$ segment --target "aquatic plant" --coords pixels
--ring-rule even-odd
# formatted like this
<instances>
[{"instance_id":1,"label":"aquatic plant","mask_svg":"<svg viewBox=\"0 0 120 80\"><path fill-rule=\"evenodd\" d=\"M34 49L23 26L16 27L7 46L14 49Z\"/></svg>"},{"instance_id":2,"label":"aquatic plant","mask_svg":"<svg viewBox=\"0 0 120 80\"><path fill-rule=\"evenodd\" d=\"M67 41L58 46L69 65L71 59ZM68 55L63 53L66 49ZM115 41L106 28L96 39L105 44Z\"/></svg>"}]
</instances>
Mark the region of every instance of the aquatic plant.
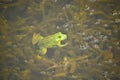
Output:
<instances>
[{"instance_id":1,"label":"aquatic plant","mask_svg":"<svg viewBox=\"0 0 120 80\"><path fill-rule=\"evenodd\" d=\"M27 0L23 1L19 0L15 1L11 0L6 2L4 1L0 2L0 59L0 74L1 72L0 79L3 80L17 80L15 79L25 80L69 80L73 79L78 80L112 80L116 79L119 80L120 71L119 66L120 59L119 58L120 46L119 35L120 27L119 25L120 21L118 18L120 14L119 8L120 8L118 1L108 0ZM53 47L48 49L47 54L43 56L38 55L38 49L37 45L33 46L31 41L33 33L39 33L44 36L47 36L51 34L57 33L58 32L65 33L68 37L67 41L61 43L65 43L68 42L68 45L63 48Z\"/></svg>"}]
</instances>

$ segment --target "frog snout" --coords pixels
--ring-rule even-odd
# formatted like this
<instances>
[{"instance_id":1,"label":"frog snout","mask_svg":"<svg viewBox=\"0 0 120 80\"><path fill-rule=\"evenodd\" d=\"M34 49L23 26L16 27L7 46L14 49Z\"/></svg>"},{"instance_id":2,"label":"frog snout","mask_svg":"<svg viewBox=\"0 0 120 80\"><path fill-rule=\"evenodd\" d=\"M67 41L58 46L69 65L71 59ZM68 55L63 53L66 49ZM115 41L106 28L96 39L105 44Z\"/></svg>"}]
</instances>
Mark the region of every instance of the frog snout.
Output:
<instances>
[{"instance_id":1,"label":"frog snout","mask_svg":"<svg viewBox=\"0 0 120 80\"><path fill-rule=\"evenodd\" d=\"M65 39L67 39L67 35L63 35L65 36Z\"/></svg>"}]
</instances>

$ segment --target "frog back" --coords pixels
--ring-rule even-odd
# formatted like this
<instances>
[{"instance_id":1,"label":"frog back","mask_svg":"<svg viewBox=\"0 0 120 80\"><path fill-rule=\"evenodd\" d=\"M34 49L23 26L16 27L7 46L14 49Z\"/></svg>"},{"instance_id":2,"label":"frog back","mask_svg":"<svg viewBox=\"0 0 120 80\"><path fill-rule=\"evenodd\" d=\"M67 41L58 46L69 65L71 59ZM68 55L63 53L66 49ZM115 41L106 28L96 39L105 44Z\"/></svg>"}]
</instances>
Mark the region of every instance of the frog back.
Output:
<instances>
[{"instance_id":1,"label":"frog back","mask_svg":"<svg viewBox=\"0 0 120 80\"><path fill-rule=\"evenodd\" d=\"M47 48L50 48L57 45L58 43L58 41L56 41L57 35L55 34L53 35L47 36L42 39L39 43L39 46Z\"/></svg>"}]
</instances>

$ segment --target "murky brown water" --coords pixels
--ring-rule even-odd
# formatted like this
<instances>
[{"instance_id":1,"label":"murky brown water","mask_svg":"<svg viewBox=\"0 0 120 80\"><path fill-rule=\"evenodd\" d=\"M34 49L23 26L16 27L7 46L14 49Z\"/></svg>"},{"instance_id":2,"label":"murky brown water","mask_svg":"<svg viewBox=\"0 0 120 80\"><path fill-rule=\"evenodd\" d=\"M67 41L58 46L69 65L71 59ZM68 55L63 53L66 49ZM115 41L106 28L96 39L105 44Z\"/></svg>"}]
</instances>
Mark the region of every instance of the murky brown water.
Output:
<instances>
[{"instance_id":1,"label":"murky brown water","mask_svg":"<svg viewBox=\"0 0 120 80\"><path fill-rule=\"evenodd\" d=\"M119 0L23 0L25 1L19 0L0 0L0 80L119 80L120 78L120 50L120 39L119 35L120 31L120 9ZM51 36L57 32L61 32L67 35L67 40L62 41L62 44L68 43L68 45L62 47L52 46L59 43L54 43L54 40L50 38L46 38L46 36ZM38 46L38 44L34 45L32 43L32 38L34 33L37 33L41 35L45 41L40 42L41 40L38 42L43 45ZM39 47L48 48L45 55L40 55ZM49 43L52 47L50 48L46 47Z\"/></svg>"}]
</instances>

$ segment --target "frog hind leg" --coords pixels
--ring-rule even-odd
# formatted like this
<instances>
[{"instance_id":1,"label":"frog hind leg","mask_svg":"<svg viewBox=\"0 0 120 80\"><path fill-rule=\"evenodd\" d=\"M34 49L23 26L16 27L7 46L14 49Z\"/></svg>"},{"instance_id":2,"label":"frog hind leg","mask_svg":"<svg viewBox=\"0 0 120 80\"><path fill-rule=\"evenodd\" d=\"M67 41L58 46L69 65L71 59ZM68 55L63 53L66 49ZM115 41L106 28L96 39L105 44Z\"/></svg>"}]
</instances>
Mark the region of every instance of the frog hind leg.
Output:
<instances>
[{"instance_id":1,"label":"frog hind leg","mask_svg":"<svg viewBox=\"0 0 120 80\"><path fill-rule=\"evenodd\" d=\"M39 51L40 55L45 55L47 52L47 48L43 48L39 49Z\"/></svg>"},{"instance_id":2,"label":"frog hind leg","mask_svg":"<svg viewBox=\"0 0 120 80\"><path fill-rule=\"evenodd\" d=\"M43 37L39 34L38 33L34 33L32 39L32 44L34 45L38 43L42 38L43 40Z\"/></svg>"}]
</instances>

